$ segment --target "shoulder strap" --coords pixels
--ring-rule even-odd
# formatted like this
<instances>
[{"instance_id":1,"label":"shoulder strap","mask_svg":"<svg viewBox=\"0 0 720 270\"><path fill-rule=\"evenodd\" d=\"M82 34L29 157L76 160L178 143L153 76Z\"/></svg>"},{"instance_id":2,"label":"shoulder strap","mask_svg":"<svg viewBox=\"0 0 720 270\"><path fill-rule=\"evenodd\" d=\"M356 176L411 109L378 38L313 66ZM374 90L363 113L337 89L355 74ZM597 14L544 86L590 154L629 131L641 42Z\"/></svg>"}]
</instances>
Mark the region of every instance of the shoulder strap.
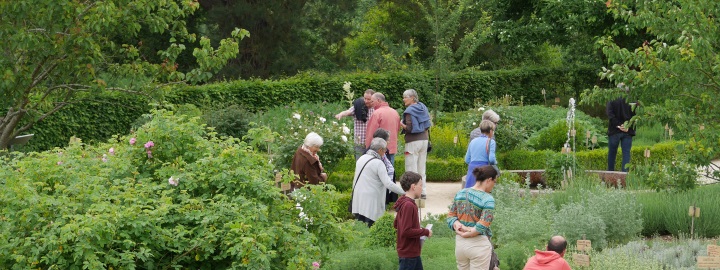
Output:
<instances>
[{"instance_id":1,"label":"shoulder strap","mask_svg":"<svg viewBox=\"0 0 720 270\"><path fill-rule=\"evenodd\" d=\"M355 178L354 183L352 187L351 198L351 202L352 202L354 195L355 187L358 180L364 169L367 165L368 163L374 159L378 159L374 157L373 157L367 161L363 166L357 177Z\"/></svg>"},{"instance_id":2,"label":"shoulder strap","mask_svg":"<svg viewBox=\"0 0 720 270\"><path fill-rule=\"evenodd\" d=\"M488 155L488 159L489 157L489 144L491 140L491 139L489 136L486 143L486 151Z\"/></svg>"}]
</instances>

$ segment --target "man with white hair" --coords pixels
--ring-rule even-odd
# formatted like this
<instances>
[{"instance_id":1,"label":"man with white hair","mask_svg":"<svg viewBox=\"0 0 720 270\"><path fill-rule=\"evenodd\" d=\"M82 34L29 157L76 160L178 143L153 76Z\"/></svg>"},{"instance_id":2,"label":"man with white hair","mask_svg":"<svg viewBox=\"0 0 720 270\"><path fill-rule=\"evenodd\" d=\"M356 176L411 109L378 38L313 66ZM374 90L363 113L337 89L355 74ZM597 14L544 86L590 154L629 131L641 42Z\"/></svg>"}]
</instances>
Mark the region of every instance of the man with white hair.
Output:
<instances>
[{"instance_id":1,"label":"man with white hair","mask_svg":"<svg viewBox=\"0 0 720 270\"><path fill-rule=\"evenodd\" d=\"M355 145L354 147L356 160L365 153L366 148L365 143L366 137L367 123L374 111L372 100L372 96L375 92L371 89L367 89L364 94L364 96L355 100L352 107L345 111L339 113L335 115L335 118L339 120L343 117L349 116L353 116L354 120L354 141Z\"/></svg>"}]
</instances>

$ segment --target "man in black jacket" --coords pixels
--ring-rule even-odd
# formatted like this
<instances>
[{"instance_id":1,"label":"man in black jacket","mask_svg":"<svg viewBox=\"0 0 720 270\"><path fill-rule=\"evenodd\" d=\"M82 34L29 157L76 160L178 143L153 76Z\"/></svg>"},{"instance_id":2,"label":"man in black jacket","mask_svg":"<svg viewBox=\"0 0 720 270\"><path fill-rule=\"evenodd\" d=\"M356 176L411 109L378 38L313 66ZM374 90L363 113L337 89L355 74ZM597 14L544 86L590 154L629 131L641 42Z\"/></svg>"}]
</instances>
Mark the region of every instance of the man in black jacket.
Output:
<instances>
[{"instance_id":1,"label":"man in black jacket","mask_svg":"<svg viewBox=\"0 0 720 270\"><path fill-rule=\"evenodd\" d=\"M618 146L622 147L622 171L626 172L628 171L626 166L630 160L630 155L632 144L632 138L636 133L635 128L627 123L635 114L631 105L626 102L624 98L621 97L607 103L606 108L606 112L609 119L608 134L608 171L615 171L615 163L617 154ZM621 83L617 86L624 91L629 93L629 89L625 84Z\"/></svg>"}]
</instances>

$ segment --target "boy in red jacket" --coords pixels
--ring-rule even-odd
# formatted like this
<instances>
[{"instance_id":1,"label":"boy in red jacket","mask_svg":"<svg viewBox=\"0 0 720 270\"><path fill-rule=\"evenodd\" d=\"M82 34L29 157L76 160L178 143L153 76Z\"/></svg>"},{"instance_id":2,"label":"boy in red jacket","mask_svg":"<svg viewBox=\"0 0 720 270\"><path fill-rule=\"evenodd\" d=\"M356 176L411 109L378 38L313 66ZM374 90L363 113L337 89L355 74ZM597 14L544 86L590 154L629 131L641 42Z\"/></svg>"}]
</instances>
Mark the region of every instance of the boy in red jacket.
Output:
<instances>
[{"instance_id":1,"label":"boy in red jacket","mask_svg":"<svg viewBox=\"0 0 720 270\"><path fill-rule=\"evenodd\" d=\"M421 236L431 237L432 231L425 228L421 228L418 212L418 208L414 200L420 198L423 189L420 175L414 172L405 172L400 179L400 183L403 189L407 193L398 199L394 206L396 213L396 217L394 222L394 226L397 231L397 249L399 260L399 270L423 270L421 258Z\"/></svg>"}]
</instances>

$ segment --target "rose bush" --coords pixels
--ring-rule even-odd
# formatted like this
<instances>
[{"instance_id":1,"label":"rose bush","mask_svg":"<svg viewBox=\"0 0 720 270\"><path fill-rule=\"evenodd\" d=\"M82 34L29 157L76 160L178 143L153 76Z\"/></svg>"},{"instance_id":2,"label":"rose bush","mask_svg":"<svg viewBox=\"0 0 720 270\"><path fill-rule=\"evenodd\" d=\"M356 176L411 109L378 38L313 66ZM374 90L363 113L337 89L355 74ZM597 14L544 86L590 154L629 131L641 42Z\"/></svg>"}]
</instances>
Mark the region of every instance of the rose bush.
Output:
<instances>
[{"instance_id":1,"label":"rose bush","mask_svg":"<svg viewBox=\"0 0 720 270\"><path fill-rule=\"evenodd\" d=\"M312 262L326 260L324 251L342 246L349 234L332 216L331 202L324 201L339 196L330 189L312 189L304 194L304 203L312 205L302 218L294 200L284 195L275 186L272 169L265 155L256 153L245 143L233 138L218 138L199 123L199 118L191 118L165 111L154 111L150 121L129 136L113 138L110 142L94 146L76 141L66 148L14 156L0 155L0 179L4 179L0 191L0 268L7 269L168 269L312 269Z\"/></svg>"}]
</instances>

